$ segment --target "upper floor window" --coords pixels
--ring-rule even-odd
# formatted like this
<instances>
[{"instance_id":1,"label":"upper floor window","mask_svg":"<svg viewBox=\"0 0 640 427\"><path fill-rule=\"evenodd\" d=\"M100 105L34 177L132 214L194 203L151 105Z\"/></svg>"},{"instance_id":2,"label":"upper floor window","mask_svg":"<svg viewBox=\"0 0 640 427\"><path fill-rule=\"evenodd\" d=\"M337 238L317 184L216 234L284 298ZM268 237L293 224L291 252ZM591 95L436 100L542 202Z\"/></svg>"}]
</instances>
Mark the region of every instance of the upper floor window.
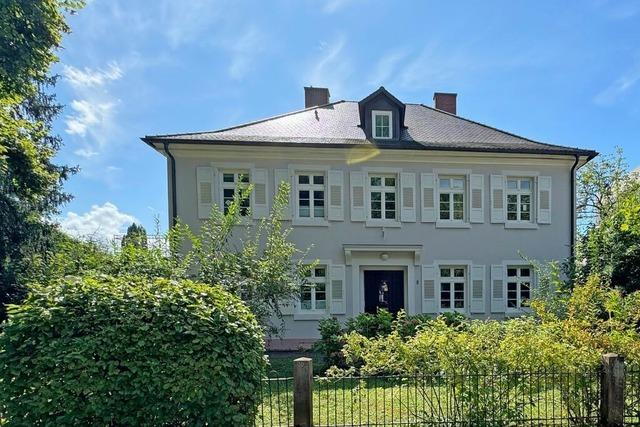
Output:
<instances>
[{"instance_id":1,"label":"upper floor window","mask_svg":"<svg viewBox=\"0 0 640 427\"><path fill-rule=\"evenodd\" d=\"M389 139L393 138L392 125L392 111L372 111L373 137L376 139Z\"/></svg>"},{"instance_id":2,"label":"upper floor window","mask_svg":"<svg viewBox=\"0 0 640 427\"><path fill-rule=\"evenodd\" d=\"M529 266L525 266L521 267L517 266L509 266L507 269L507 309L516 309L528 307L531 296L532 270Z\"/></svg>"},{"instance_id":3,"label":"upper floor window","mask_svg":"<svg viewBox=\"0 0 640 427\"><path fill-rule=\"evenodd\" d=\"M452 266L450 267L440 267L440 308L444 310L465 310L465 268L461 266Z\"/></svg>"},{"instance_id":4,"label":"upper floor window","mask_svg":"<svg viewBox=\"0 0 640 427\"><path fill-rule=\"evenodd\" d=\"M446 176L442 177L439 177L439 220L449 220L460 221L464 220L464 208L465 178L463 177L451 176Z\"/></svg>"},{"instance_id":5,"label":"upper floor window","mask_svg":"<svg viewBox=\"0 0 640 427\"><path fill-rule=\"evenodd\" d=\"M532 217L531 213L532 209L532 178L517 178L507 177L507 188L506 192L507 198L507 221L513 221L528 222L532 221Z\"/></svg>"},{"instance_id":6,"label":"upper floor window","mask_svg":"<svg viewBox=\"0 0 640 427\"><path fill-rule=\"evenodd\" d=\"M305 283L302 288L300 303L301 310L306 311L311 311L326 310L326 274L327 270L325 266L317 266L310 270L306 279Z\"/></svg>"},{"instance_id":7,"label":"upper floor window","mask_svg":"<svg viewBox=\"0 0 640 427\"><path fill-rule=\"evenodd\" d=\"M222 176L222 186L224 213L228 213L229 206L233 201L237 193L239 193L248 187L250 180L248 171L244 170L230 171L232 170L224 170ZM248 216L250 207L250 197L240 200L240 216Z\"/></svg>"},{"instance_id":8,"label":"upper floor window","mask_svg":"<svg viewBox=\"0 0 640 427\"><path fill-rule=\"evenodd\" d=\"M302 172L296 174L297 192L297 212L299 218L312 218L314 219L325 218L325 175L322 173L313 173Z\"/></svg>"},{"instance_id":9,"label":"upper floor window","mask_svg":"<svg viewBox=\"0 0 640 427\"><path fill-rule=\"evenodd\" d=\"M397 218L396 211L397 177L395 174L369 174L370 204L370 219L394 220Z\"/></svg>"}]
</instances>

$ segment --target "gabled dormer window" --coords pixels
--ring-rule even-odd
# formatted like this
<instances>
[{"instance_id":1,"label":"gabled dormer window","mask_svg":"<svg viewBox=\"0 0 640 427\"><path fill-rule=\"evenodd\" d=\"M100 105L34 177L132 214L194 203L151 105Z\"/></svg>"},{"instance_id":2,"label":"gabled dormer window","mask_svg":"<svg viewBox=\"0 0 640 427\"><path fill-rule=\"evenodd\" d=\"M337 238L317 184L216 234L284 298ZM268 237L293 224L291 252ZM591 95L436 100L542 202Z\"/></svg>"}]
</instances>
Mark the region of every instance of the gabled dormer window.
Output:
<instances>
[{"instance_id":1,"label":"gabled dormer window","mask_svg":"<svg viewBox=\"0 0 640 427\"><path fill-rule=\"evenodd\" d=\"M393 139L392 122L392 111L382 111L372 110L373 135L374 139Z\"/></svg>"}]
</instances>

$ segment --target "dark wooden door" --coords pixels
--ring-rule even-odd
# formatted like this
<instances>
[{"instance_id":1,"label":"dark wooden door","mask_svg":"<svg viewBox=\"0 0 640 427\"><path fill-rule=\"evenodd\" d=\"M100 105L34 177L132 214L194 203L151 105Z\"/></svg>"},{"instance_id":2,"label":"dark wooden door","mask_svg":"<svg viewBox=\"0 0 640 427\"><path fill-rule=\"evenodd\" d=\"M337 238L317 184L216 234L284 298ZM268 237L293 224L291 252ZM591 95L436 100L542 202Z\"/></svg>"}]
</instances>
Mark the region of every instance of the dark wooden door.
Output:
<instances>
[{"instance_id":1,"label":"dark wooden door","mask_svg":"<svg viewBox=\"0 0 640 427\"><path fill-rule=\"evenodd\" d=\"M379 308L384 308L394 314L404 307L404 272L393 270L369 270L364 272L365 304L365 312L375 314Z\"/></svg>"}]
</instances>

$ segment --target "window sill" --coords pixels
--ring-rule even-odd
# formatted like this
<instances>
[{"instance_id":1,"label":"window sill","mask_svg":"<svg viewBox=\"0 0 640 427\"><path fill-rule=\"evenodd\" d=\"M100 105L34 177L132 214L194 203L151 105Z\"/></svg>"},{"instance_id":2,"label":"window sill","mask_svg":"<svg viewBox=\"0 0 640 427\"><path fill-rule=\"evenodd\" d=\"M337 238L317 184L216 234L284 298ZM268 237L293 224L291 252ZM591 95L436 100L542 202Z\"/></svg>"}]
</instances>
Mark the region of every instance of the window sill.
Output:
<instances>
[{"instance_id":1,"label":"window sill","mask_svg":"<svg viewBox=\"0 0 640 427\"><path fill-rule=\"evenodd\" d=\"M364 223L366 227L375 227L386 228L384 227L393 228L399 228L402 226L400 221L392 220L368 220Z\"/></svg>"},{"instance_id":2,"label":"window sill","mask_svg":"<svg viewBox=\"0 0 640 427\"><path fill-rule=\"evenodd\" d=\"M532 313L532 309L531 308L527 308L511 309L507 308L505 312L505 316L508 317L517 317Z\"/></svg>"},{"instance_id":3,"label":"window sill","mask_svg":"<svg viewBox=\"0 0 640 427\"><path fill-rule=\"evenodd\" d=\"M294 218L292 221L292 225L295 226L312 226L327 227L329 226L329 222L327 220L323 219L308 219Z\"/></svg>"},{"instance_id":4,"label":"window sill","mask_svg":"<svg viewBox=\"0 0 640 427\"><path fill-rule=\"evenodd\" d=\"M327 317L327 312L325 311L321 311L323 312L298 312L294 313L293 318L294 316L294 320L321 320Z\"/></svg>"},{"instance_id":5,"label":"window sill","mask_svg":"<svg viewBox=\"0 0 640 427\"><path fill-rule=\"evenodd\" d=\"M436 225L435 223L436 228L454 228L467 229L471 228L471 224L469 223L464 222L448 221L440 220L442 221L436 221Z\"/></svg>"},{"instance_id":6,"label":"window sill","mask_svg":"<svg viewBox=\"0 0 640 427\"><path fill-rule=\"evenodd\" d=\"M527 223L509 222L505 222L505 228L508 229L538 229L538 225L535 223Z\"/></svg>"}]
</instances>

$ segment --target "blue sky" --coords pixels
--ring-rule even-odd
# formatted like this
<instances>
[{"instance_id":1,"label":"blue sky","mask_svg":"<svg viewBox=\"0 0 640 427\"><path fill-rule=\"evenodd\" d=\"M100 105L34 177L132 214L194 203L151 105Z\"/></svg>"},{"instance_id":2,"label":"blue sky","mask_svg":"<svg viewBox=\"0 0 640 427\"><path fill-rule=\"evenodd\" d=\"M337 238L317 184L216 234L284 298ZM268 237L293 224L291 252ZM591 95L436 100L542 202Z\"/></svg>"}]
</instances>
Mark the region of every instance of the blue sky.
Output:
<instances>
[{"instance_id":1,"label":"blue sky","mask_svg":"<svg viewBox=\"0 0 640 427\"><path fill-rule=\"evenodd\" d=\"M632 168L640 165L640 0L524 1L374 1L352 0L303 1L133 0L93 0L69 21L74 32L65 38L60 62L53 70L62 76L56 89L59 101L67 106L55 126L66 142L58 160L80 166L82 170L65 185L76 198L63 208L60 219L65 229L80 234L112 235L123 231L133 219L152 231L156 215L166 229L167 218L166 164L163 157L138 140L142 135L215 129L303 108L303 85L329 86L332 100L360 100L382 84L402 101L432 104L433 91L458 92L458 114L537 140L594 149L606 154L621 145Z\"/></svg>"}]
</instances>

